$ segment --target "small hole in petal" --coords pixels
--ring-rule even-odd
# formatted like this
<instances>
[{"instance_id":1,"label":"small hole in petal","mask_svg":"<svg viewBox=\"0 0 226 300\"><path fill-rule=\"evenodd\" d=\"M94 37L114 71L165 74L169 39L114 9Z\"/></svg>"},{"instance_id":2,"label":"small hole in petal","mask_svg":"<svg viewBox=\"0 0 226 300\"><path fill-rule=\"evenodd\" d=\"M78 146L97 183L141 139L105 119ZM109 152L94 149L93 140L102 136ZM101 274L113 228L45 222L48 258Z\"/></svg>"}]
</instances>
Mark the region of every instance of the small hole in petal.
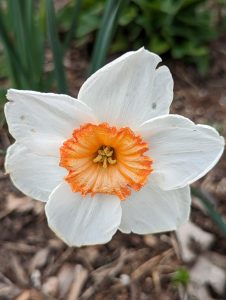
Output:
<instances>
[{"instance_id":1,"label":"small hole in petal","mask_svg":"<svg viewBox=\"0 0 226 300\"><path fill-rule=\"evenodd\" d=\"M155 102L153 103L152 104L152 109L156 109L157 105Z\"/></svg>"}]
</instances>

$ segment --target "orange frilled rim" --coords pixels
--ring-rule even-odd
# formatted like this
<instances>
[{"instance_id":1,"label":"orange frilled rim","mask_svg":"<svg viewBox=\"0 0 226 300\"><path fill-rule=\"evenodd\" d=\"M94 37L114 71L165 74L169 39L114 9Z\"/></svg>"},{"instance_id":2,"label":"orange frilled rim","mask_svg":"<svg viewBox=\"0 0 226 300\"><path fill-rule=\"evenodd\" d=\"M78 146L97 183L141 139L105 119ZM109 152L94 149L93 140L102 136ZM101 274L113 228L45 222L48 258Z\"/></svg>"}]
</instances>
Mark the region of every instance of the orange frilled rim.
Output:
<instances>
[{"instance_id":1,"label":"orange frilled rim","mask_svg":"<svg viewBox=\"0 0 226 300\"><path fill-rule=\"evenodd\" d=\"M138 192L144 186L147 181L148 176L152 171L152 161L150 157L143 155L148 149L147 143L142 140L140 136L134 134L132 130L127 127L118 129L115 127L110 127L107 123L103 123L96 125L88 123L73 131L72 138L65 141L60 150L61 159L60 160L60 166L66 168L69 172L65 179L70 185L74 192L80 192L84 196L90 193L92 197L97 193L102 193L116 195L122 200L131 194L131 188Z\"/></svg>"}]
</instances>

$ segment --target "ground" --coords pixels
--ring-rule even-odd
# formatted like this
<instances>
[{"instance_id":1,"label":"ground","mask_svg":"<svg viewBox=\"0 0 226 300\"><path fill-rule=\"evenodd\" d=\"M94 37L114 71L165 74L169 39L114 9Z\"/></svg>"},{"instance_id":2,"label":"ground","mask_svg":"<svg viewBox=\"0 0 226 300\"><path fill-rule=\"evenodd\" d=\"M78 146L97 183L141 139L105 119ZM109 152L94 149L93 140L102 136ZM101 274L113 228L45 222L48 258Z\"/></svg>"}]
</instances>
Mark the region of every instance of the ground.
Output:
<instances>
[{"instance_id":1,"label":"ground","mask_svg":"<svg viewBox=\"0 0 226 300\"><path fill-rule=\"evenodd\" d=\"M209 216L201 203L197 198L193 198L191 221L177 232L142 236L133 234L127 235L118 232L108 244L97 246L78 248L69 248L54 235L47 225L42 203L23 196L11 183L8 176L4 175L4 154L0 158L1 171L0 176L0 223L1 227L0 244L0 300L24 300L61 299L66 300L83 299L153 300L168 300L197 299L202 300L225 299L226 243L225 236ZM173 74L175 82L175 97L171 112L181 114L198 123L209 124L216 127L226 138L226 58L225 41L220 39L212 44L212 66L206 78L201 78L192 66L173 61L166 61ZM214 169L195 185L204 191L222 217L226 218L226 160L224 155ZM76 94L84 79L87 66L86 50L74 48L68 53L65 63L71 88L71 94ZM12 141L5 127L0 133L0 146L3 153Z\"/></svg>"}]
</instances>

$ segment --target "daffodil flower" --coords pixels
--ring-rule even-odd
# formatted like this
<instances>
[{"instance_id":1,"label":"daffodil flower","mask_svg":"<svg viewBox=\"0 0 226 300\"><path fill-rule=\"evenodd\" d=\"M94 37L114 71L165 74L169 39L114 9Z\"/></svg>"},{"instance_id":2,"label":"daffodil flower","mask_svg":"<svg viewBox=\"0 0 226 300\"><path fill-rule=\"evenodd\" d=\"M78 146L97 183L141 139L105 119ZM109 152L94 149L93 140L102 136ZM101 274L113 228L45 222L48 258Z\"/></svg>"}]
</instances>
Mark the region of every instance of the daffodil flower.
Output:
<instances>
[{"instance_id":1,"label":"daffodil flower","mask_svg":"<svg viewBox=\"0 0 226 300\"><path fill-rule=\"evenodd\" d=\"M48 223L52 230L69 245L77 246L107 243L118 229L124 233L147 234L175 230L188 219L191 200L189 185L204 175L217 163L223 152L224 140L213 127L202 125L196 125L190 120L182 116L169 114L169 108L173 98L173 79L167 66L158 66L161 58L143 48L137 51L127 53L102 68L86 80L79 92L77 99L64 95L9 89L7 96L9 101L6 105L5 112L10 132L16 141L8 150L5 166L15 186L28 195L36 199L47 202L45 207Z\"/></svg>"}]
</instances>

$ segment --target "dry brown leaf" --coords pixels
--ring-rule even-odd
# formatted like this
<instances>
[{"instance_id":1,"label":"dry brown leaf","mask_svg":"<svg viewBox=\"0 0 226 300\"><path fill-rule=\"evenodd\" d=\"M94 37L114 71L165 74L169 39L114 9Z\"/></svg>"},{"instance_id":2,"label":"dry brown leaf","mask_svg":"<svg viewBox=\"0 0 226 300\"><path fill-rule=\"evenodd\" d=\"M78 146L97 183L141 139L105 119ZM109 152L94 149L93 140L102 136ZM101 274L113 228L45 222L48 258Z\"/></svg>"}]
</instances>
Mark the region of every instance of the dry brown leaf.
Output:
<instances>
[{"instance_id":1,"label":"dry brown leaf","mask_svg":"<svg viewBox=\"0 0 226 300\"><path fill-rule=\"evenodd\" d=\"M202 250L204 250L208 249L213 242L214 240L214 235L204 231L193 223L189 221L181 226L180 227L177 231L176 233L181 247L181 252L182 258L185 262L189 262L196 258L196 254L192 251L191 246L192 241L194 241L198 244L199 244Z\"/></svg>"},{"instance_id":2,"label":"dry brown leaf","mask_svg":"<svg viewBox=\"0 0 226 300\"><path fill-rule=\"evenodd\" d=\"M209 294L206 287L204 286L194 286L190 284L189 289L188 287L188 292L191 298L191 299L198 300L214 300Z\"/></svg>"},{"instance_id":3,"label":"dry brown leaf","mask_svg":"<svg viewBox=\"0 0 226 300\"><path fill-rule=\"evenodd\" d=\"M223 294L226 282L226 276L225 271L212 263L211 261L204 257L199 257L198 260L190 272L191 281L196 287L197 290L201 287L205 286L205 284L207 284L211 285L214 290L219 294L221 295Z\"/></svg>"},{"instance_id":4,"label":"dry brown leaf","mask_svg":"<svg viewBox=\"0 0 226 300\"><path fill-rule=\"evenodd\" d=\"M216 252L209 251L205 253L205 257L209 260L215 265L221 268L226 270L226 260L225 255L220 254Z\"/></svg>"}]
</instances>

